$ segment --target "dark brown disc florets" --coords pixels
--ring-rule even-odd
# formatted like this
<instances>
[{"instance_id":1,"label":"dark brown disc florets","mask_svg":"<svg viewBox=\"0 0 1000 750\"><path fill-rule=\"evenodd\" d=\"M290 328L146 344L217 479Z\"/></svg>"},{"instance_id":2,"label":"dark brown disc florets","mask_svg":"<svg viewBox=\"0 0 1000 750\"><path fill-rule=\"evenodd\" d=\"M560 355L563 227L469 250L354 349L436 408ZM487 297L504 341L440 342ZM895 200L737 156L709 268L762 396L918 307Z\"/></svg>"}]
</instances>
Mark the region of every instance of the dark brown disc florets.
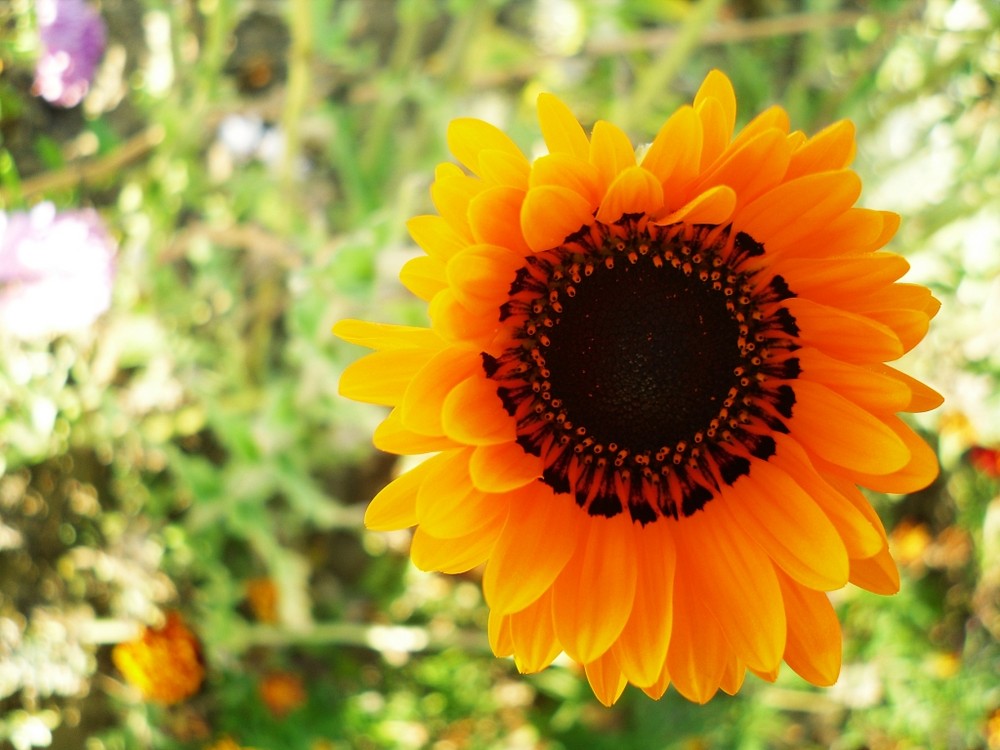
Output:
<instances>
[{"instance_id":1,"label":"dark brown disc florets","mask_svg":"<svg viewBox=\"0 0 1000 750\"><path fill-rule=\"evenodd\" d=\"M780 302L793 295L779 275L762 287L751 264L764 250L755 240L726 226L681 224L659 227L632 216L612 225L597 223L568 238L560 248L530 256L517 273L499 317L510 337L500 352L482 354L486 374L495 381L504 407L516 420L518 442L526 452L543 457L543 480L558 493L570 493L591 515L614 516L627 508L635 521L645 524L664 516L676 518L696 512L717 493L721 483L731 484L750 471L751 459L768 459L776 448L771 433L786 431L795 396L787 381L799 376L795 320Z\"/></svg>"}]
</instances>

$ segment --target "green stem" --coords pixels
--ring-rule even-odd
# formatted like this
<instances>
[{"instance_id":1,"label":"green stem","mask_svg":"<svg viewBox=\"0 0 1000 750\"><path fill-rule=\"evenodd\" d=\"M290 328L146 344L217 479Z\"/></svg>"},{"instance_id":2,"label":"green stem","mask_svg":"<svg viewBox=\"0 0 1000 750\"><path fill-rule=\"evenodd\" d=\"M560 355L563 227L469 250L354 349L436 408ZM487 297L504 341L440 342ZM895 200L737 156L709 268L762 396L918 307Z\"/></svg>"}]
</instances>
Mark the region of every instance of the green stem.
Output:
<instances>
[{"instance_id":1,"label":"green stem","mask_svg":"<svg viewBox=\"0 0 1000 750\"><path fill-rule=\"evenodd\" d=\"M616 113L616 119L622 123L626 131L633 127L635 116L641 116L655 106L657 101L668 90L670 84L701 40L704 29L712 22L726 0L701 0L693 9L685 20L672 44L667 46L663 51L642 74L635 87L632 97L621 112Z\"/></svg>"},{"instance_id":2,"label":"green stem","mask_svg":"<svg viewBox=\"0 0 1000 750\"><path fill-rule=\"evenodd\" d=\"M285 138L285 150L282 171L282 179L287 189L291 189L295 180L295 167L301 152L301 131L300 124L306 105L311 83L311 62L313 51L311 0L291 0L291 6L289 24L291 36L291 44L288 63L289 67L284 110L282 114L282 126Z\"/></svg>"}]
</instances>

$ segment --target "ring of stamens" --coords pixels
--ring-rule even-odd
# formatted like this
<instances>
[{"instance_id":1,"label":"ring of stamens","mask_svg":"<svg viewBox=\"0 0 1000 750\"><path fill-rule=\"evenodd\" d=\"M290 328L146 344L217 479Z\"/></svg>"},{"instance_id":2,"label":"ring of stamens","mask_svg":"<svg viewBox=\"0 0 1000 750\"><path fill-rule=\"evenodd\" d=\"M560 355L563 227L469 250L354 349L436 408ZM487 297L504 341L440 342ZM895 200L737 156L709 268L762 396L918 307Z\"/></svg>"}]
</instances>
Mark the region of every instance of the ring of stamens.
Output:
<instances>
[{"instance_id":1,"label":"ring of stamens","mask_svg":"<svg viewBox=\"0 0 1000 750\"><path fill-rule=\"evenodd\" d=\"M611 517L628 509L633 520L645 525L662 517L687 517L702 508L719 490L751 471L752 458L766 460L776 451L772 433L788 431L784 421L791 416L796 396L787 381L798 377L797 325L782 301L794 295L779 275L762 284L752 260L763 253L762 245L727 225L650 225L643 217L627 216L612 226L598 222L567 238L559 248L529 256L517 273L498 317L508 336L499 350L481 354L485 372L495 383L504 408L516 421L517 441L526 452L543 458L543 480L557 493L570 493L590 515ZM638 330L616 337L614 324L602 339L599 319L636 280L647 291L654 314L635 306ZM713 369L700 381L691 371L691 341L683 322L655 317L661 309L700 328ZM600 349L613 343L622 350L622 363ZM673 374L681 379L680 392L665 382ZM694 305L693 313L676 305ZM667 305L666 296L679 298Z\"/></svg>"}]
</instances>

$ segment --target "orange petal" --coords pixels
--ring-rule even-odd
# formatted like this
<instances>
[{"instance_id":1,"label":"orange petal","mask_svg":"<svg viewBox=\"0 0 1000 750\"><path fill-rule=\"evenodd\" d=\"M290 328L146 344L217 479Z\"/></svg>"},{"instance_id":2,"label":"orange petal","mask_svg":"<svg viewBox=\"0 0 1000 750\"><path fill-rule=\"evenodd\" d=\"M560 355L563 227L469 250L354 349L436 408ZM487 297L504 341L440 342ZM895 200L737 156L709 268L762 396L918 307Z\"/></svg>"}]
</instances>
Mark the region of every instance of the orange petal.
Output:
<instances>
[{"instance_id":1,"label":"orange petal","mask_svg":"<svg viewBox=\"0 0 1000 750\"><path fill-rule=\"evenodd\" d=\"M388 453L400 455L413 455L448 450L462 446L448 438L436 435L427 435L412 431L403 425L401 417L401 407L395 407L388 416L374 431L372 441L374 446L380 450Z\"/></svg>"},{"instance_id":2,"label":"orange petal","mask_svg":"<svg viewBox=\"0 0 1000 750\"><path fill-rule=\"evenodd\" d=\"M620 128L606 121L598 121L594 127L590 144L589 162L597 168L599 193L605 193L617 176L626 169L636 164L634 148L627 136Z\"/></svg>"},{"instance_id":3,"label":"orange petal","mask_svg":"<svg viewBox=\"0 0 1000 750\"><path fill-rule=\"evenodd\" d=\"M746 205L764 192L773 188L782 180L790 157L790 151L784 134L777 130L766 130L727 152L696 184L695 190L699 192L718 185L726 185L734 190L739 205Z\"/></svg>"},{"instance_id":4,"label":"orange petal","mask_svg":"<svg viewBox=\"0 0 1000 750\"><path fill-rule=\"evenodd\" d=\"M448 125L446 137L449 148L458 161L474 173L481 176L480 167L480 153L484 150L494 150L502 152L519 159L526 164L526 159L517 146L504 132L495 126L482 120L471 118L457 118Z\"/></svg>"},{"instance_id":5,"label":"orange petal","mask_svg":"<svg viewBox=\"0 0 1000 750\"><path fill-rule=\"evenodd\" d=\"M794 356L798 359L802 369L799 377L820 383L865 409L876 411L898 412L904 410L911 397L910 391L904 383L872 369L836 360L811 347L803 347L795 352Z\"/></svg>"},{"instance_id":6,"label":"orange petal","mask_svg":"<svg viewBox=\"0 0 1000 750\"><path fill-rule=\"evenodd\" d=\"M566 496L555 496L545 484L537 483L511 495L511 507L507 523L500 536L494 553L487 565L483 579L484 596L491 609L505 614L515 612L525 608L550 588L578 545L580 524L584 517L582 511Z\"/></svg>"},{"instance_id":7,"label":"orange petal","mask_svg":"<svg viewBox=\"0 0 1000 750\"><path fill-rule=\"evenodd\" d=\"M663 191L661 185L651 173L637 165L625 169L614 179L602 201L596 216L597 220L608 224L613 223L626 214L653 214L659 212L663 205Z\"/></svg>"},{"instance_id":8,"label":"orange petal","mask_svg":"<svg viewBox=\"0 0 1000 750\"><path fill-rule=\"evenodd\" d=\"M684 106L675 111L661 128L642 159L642 167L653 173L663 185L668 200L677 195L679 190L692 181L698 173L702 141L702 130L700 120L692 107Z\"/></svg>"},{"instance_id":9,"label":"orange petal","mask_svg":"<svg viewBox=\"0 0 1000 750\"><path fill-rule=\"evenodd\" d=\"M491 610L488 617L487 635L492 651L497 658L512 656L514 652L514 647L510 632L510 617L506 615L501 615Z\"/></svg>"},{"instance_id":10,"label":"orange petal","mask_svg":"<svg viewBox=\"0 0 1000 750\"><path fill-rule=\"evenodd\" d=\"M515 442L479 446L474 450L470 463L470 474L475 485L484 491L501 493L520 488L540 478L542 469L542 460L527 453Z\"/></svg>"},{"instance_id":11,"label":"orange petal","mask_svg":"<svg viewBox=\"0 0 1000 750\"><path fill-rule=\"evenodd\" d=\"M556 580L553 589L553 616L557 637L570 657L583 664L596 660L608 650L621 633L632 609L637 580L636 557L631 530L632 521L625 513L611 518L587 518L581 540L574 553Z\"/></svg>"},{"instance_id":12,"label":"orange petal","mask_svg":"<svg viewBox=\"0 0 1000 750\"><path fill-rule=\"evenodd\" d=\"M367 355L350 364L343 372L339 382L338 391L341 395L353 400L384 405L394 406L400 402L414 373L426 364L435 353L433 350L418 348L380 350Z\"/></svg>"},{"instance_id":13,"label":"orange petal","mask_svg":"<svg viewBox=\"0 0 1000 750\"><path fill-rule=\"evenodd\" d=\"M807 174L846 168L852 161L856 152L855 139L855 128L852 122L844 119L828 126L804 143L792 156L786 179L793 179Z\"/></svg>"},{"instance_id":14,"label":"orange petal","mask_svg":"<svg viewBox=\"0 0 1000 750\"><path fill-rule=\"evenodd\" d=\"M590 145L585 132L580 124L566 105L553 94L544 93L539 95L537 102L538 115L541 132L550 153L567 153L582 159L587 159L589 155Z\"/></svg>"},{"instance_id":15,"label":"orange petal","mask_svg":"<svg viewBox=\"0 0 1000 750\"><path fill-rule=\"evenodd\" d=\"M728 186L720 185L702 192L683 206L655 222L658 225L666 226L672 224L683 222L691 224L721 224L728 221L736 207L737 199L736 193Z\"/></svg>"},{"instance_id":16,"label":"orange petal","mask_svg":"<svg viewBox=\"0 0 1000 750\"><path fill-rule=\"evenodd\" d=\"M524 257L504 247L478 244L467 247L457 254L448 262L446 272L447 278L457 299L467 308L479 312L490 311L494 313L508 298L509 287L514 278L516 270L524 264Z\"/></svg>"},{"instance_id":17,"label":"orange petal","mask_svg":"<svg viewBox=\"0 0 1000 750\"><path fill-rule=\"evenodd\" d=\"M673 539L665 523L654 523L643 527L633 524L634 546L636 552L638 569L636 592L631 614L614 648L619 665L629 681L638 686L650 686L659 679L665 663L672 625L673 583L676 561Z\"/></svg>"},{"instance_id":18,"label":"orange petal","mask_svg":"<svg viewBox=\"0 0 1000 750\"><path fill-rule=\"evenodd\" d=\"M841 170L810 175L786 182L761 196L739 211L736 218L737 228L746 232L773 251L793 243L817 227L828 223L853 205L862 191L860 180L856 174L848 170Z\"/></svg>"},{"instance_id":19,"label":"orange petal","mask_svg":"<svg viewBox=\"0 0 1000 750\"><path fill-rule=\"evenodd\" d=\"M508 248L523 255L530 251L521 231L520 220L521 210L525 195L524 190L503 186L495 186L482 191L471 200L468 209L468 217L474 239L480 243L497 245Z\"/></svg>"},{"instance_id":20,"label":"orange petal","mask_svg":"<svg viewBox=\"0 0 1000 750\"><path fill-rule=\"evenodd\" d=\"M737 110L737 104L734 90L730 81L726 75L717 69L713 69L709 72L699 88L693 103L696 110L709 100L715 100L719 105L718 123L721 127L725 143L729 142L734 130Z\"/></svg>"},{"instance_id":21,"label":"orange petal","mask_svg":"<svg viewBox=\"0 0 1000 750\"><path fill-rule=\"evenodd\" d=\"M777 130L787 137L790 126L789 116L785 110L778 106L772 106L757 115L743 127L730 144L730 148L735 148L755 137L761 133L770 130ZM790 146L795 147L789 139Z\"/></svg>"},{"instance_id":22,"label":"orange petal","mask_svg":"<svg viewBox=\"0 0 1000 750\"><path fill-rule=\"evenodd\" d=\"M442 405L441 414L442 425L445 435L458 442L470 445L489 445L516 440L515 420L506 412L498 395L496 385L480 371L459 383L449 392Z\"/></svg>"},{"instance_id":23,"label":"orange petal","mask_svg":"<svg viewBox=\"0 0 1000 750\"><path fill-rule=\"evenodd\" d=\"M683 519L684 530L676 535L678 562L677 576L686 578L714 616L734 652L749 667L765 670L772 669L779 663L783 652L786 626L784 613L772 563L761 547L746 534L729 513L729 503L719 502L709 504L704 511ZM674 626L676 630L680 614L675 609ZM676 684L678 675L670 668Z\"/></svg>"},{"instance_id":24,"label":"orange petal","mask_svg":"<svg viewBox=\"0 0 1000 750\"><path fill-rule=\"evenodd\" d=\"M923 412L935 409L943 403L944 397L932 388L909 375L887 365L874 365L876 370L905 384L912 394L909 401L902 411L913 412Z\"/></svg>"},{"instance_id":25,"label":"orange petal","mask_svg":"<svg viewBox=\"0 0 1000 750\"><path fill-rule=\"evenodd\" d=\"M899 339L890 328L863 315L799 298L791 298L781 302L794 317L799 329L799 344L814 347L837 359L847 362L868 364L893 360L903 355L903 348Z\"/></svg>"},{"instance_id":26,"label":"orange petal","mask_svg":"<svg viewBox=\"0 0 1000 750\"><path fill-rule=\"evenodd\" d=\"M898 569L889 552L888 547L884 547L879 553L869 558L851 561L851 583L874 593L882 595L891 595L897 593L900 587L900 581Z\"/></svg>"},{"instance_id":27,"label":"orange petal","mask_svg":"<svg viewBox=\"0 0 1000 750\"><path fill-rule=\"evenodd\" d=\"M828 259L800 258L784 260L780 265L780 272L795 294L821 303L836 306L842 304L845 299L851 299L883 287L901 277L909 268L908 262L901 256L886 251L861 255Z\"/></svg>"},{"instance_id":28,"label":"orange petal","mask_svg":"<svg viewBox=\"0 0 1000 750\"><path fill-rule=\"evenodd\" d=\"M601 703L607 707L612 706L620 697L627 683L626 679L617 663L613 652L609 651L596 660L584 665L585 672L589 683L595 695Z\"/></svg>"},{"instance_id":29,"label":"orange petal","mask_svg":"<svg viewBox=\"0 0 1000 750\"><path fill-rule=\"evenodd\" d=\"M434 330L446 341L459 342L484 350L488 342L493 338L499 325L496 313L477 313L462 304L452 289L445 289L437 294L428 304L428 313Z\"/></svg>"},{"instance_id":30,"label":"orange petal","mask_svg":"<svg viewBox=\"0 0 1000 750\"><path fill-rule=\"evenodd\" d=\"M377 350L411 348L438 348L444 344L439 336L429 328L397 325L356 320L346 319L337 322L331 331L342 340Z\"/></svg>"},{"instance_id":31,"label":"orange petal","mask_svg":"<svg viewBox=\"0 0 1000 750\"><path fill-rule=\"evenodd\" d=\"M861 497L859 506L854 495L859 494L852 484L853 493L848 497L839 486L828 481L829 477L820 475L810 461L805 451L793 440L779 435L777 439L778 446L776 455L771 459L775 465L788 473L815 501L827 516L836 529L850 558L863 558L875 554L885 542L885 536L880 522L865 499Z\"/></svg>"},{"instance_id":32,"label":"orange petal","mask_svg":"<svg viewBox=\"0 0 1000 750\"><path fill-rule=\"evenodd\" d=\"M903 494L915 492L925 488L931 484L939 473L939 466L936 454L921 437L900 419L894 416L888 416L883 418L885 424L907 448L910 458L903 467L891 473L871 473L854 471L851 476L854 481L878 492Z\"/></svg>"},{"instance_id":33,"label":"orange petal","mask_svg":"<svg viewBox=\"0 0 1000 750\"><path fill-rule=\"evenodd\" d=\"M510 629L515 663L519 671L526 674L538 672L549 666L562 650L554 630L552 614L552 601L550 591L546 590L538 599L525 608L510 615Z\"/></svg>"},{"instance_id":34,"label":"orange petal","mask_svg":"<svg viewBox=\"0 0 1000 750\"><path fill-rule=\"evenodd\" d=\"M439 457L435 457L420 464L404 473L384 487L372 500L367 507L364 520L366 528L375 531L385 531L401 529L417 525L416 508L416 499L419 488L434 465L430 463Z\"/></svg>"},{"instance_id":35,"label":"orange petal","mask_svg":"<svg viewBox=\"0 0 1000 750\"><path fill-rule=\"evenodd\" d=\"M422 215L411 218L406 225L409 232L414 241L430 256L445 261L468 245L468 239L460 233L446 220L442 217L437 215Z\"/></svg>"},{"instance_id":36,"label":"orange petal","mask_svg":"<svg viewBox=\"0 0 1000 750\"><path fill-rule=\"evenodd\" d=\"M667 661L667 670L675 688L687 699L704 705L717 692L724 673L731 650L715 618L707 609L695 583L687 580L686 570L680 568L675 580L674 595L674 620Z\"/></svg>"},{"instance_id":37,"label":"orange petal","mask_svg":"<svg viewBox=\"0 0 1000 750\"><path fill-rule=\"evenodd\" d=\"M411 558L415 566L421 570L455 574L467 572L486 561L492 551L496 538L496 530L494 526L485 526L481 529L470 534L449 539L436 538L427 533L422 527L418 526L414 533L411 548Z\"/></svg>"},{"instance_id":38,"label":"orange petal","mask_svg":"<svg viewBox=\"0 0 1000 750\"><path fill-rule=\"evenodd\" d=\"M842 654L841 629L835 612L827 595L800 585L783 574L778 574L788 620L788 635L784 659L793 670L812 684L819 686L830 686L836 681L840 671Z\"/></svg>"},{"instance_id":39,"label":"orange petal","mask_svg":"<svg viewBox=\"0 0 1000 750\"><path fill-rule=\"evenodd\" d=\"M750 474L740 478L732 488L724 488L723 499L728 509L747 535L759 544L776 564L796 580L814 589L831 590L840 588L846 584L849 572L848 557L843 543L836 529L811 497L790 476L767 461L755 461L752 466Z\"/></svg>"},{"instance_id":40,"label":"orange petal","mask_svg":"<svg viewBox=\"0 0 1000 750\"><path fill-rule=\"evenodd\" d=\"M536 252L550 249L561 245L568 236L593 222L592 209L590 203L574 190L556 185L543 185L529 189L521 208L520 225L527 245Z\"/></svg>"},{"instance_id":41,"label":"orange petal","mask_svg":"<svg viewBox=\"0 0 1000 750\"><path fill-rule=\"evenodd\" d=\"M448 347L438 352L420 369L414 374L404 393L400 408L400 417L403 427L425 435L438 436L445 435L441 415L442 405L449 392L460 382L481 369L481 359L476 351L460 347Z\"/></svg>"},{"instance_id":42,"label":"orange petal","mask_svg":"<svg viewBox=\"0 0 1000 750\"><path fill-rule=\"evenodd\" d=\"M746 675L746 667L734 654L730 654L725 667L720 683L720 689L729 695L735 695L742 686Z\"/></svg>"},{"instance_id":43,"label":"orange petal","mask_svg":"<svg viewBox=\"0 0 1000 750\"><path fill-rule=\"evenodd\" d=\"M885 419L877 417L822 385L799 378L793 387L796 399L789 425L793 437L811 453L835 465L866 474L885 475L898 471L909 463L911 454L907 445L886 423Z\"/></svg>"}]
</instances>

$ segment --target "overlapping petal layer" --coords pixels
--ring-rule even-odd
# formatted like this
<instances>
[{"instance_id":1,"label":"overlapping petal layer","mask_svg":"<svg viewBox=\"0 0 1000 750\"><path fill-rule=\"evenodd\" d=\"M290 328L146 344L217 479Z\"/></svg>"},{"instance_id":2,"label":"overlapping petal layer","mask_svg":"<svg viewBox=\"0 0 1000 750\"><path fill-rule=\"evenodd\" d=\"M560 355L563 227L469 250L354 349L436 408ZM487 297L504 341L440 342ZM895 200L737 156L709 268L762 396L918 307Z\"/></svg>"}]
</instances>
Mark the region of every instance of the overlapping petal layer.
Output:
<instances>
[{"instance_id":1,"label":"overlapping petal layer","mask_svg":"<svg viewBox=\"0 0 1000 750\"><path fill-rule=\"evenodd\" d=\"M693 101L668 119L640 161L625 132L601 120L588 135L561 101L546 93L537 101L541 132L550 153L530 162L502 131L478 120L457 120L448 131L448 145L467 172L449 163L438 168L431 196L440 215L415 217L408 227L426 256L404 269L404 283L429 303L429 329L343 320L336 335L375 350L346 369L339 388L346 397L394 407L376 434L377 446L396 453L440 452L390 483L371 503L365 521L373 529L416 527L412 557L420 568L458 573L485 562L483 587L490 614L489 640L498 656L512 655L522 672L542 670L562 651L581 664L599 700L613 704L629 681L657 699L670 685L697 703L740 688L746 670L773 680L782 660L810 683L830 685L840 669L840 626L825 592L850 583L888 594L900 585L881 523L857 485L888 492L910 492L935 479L936 457L896 414L934 408L941 400L933 390L888 365L921 340L938 305L926 289L898 282L908 268L905 259L883 250L899 222L894 214L855 207L861 180L847 168L855 150L853 125L839 122L810 138L791 131L785 111L772 107L735 133L736 100L728 78L711 72ZM511 388L527 368L549 373L541 350L549 345L543 308L561 311L581 282L620 256L588 256L586 249L603 240L631 261L672 237L685 237L718 261L667 253L654 261L745 299L768 325L748 349L742 308L730 312L748 365L751 397L725 404L718 419L684 441L674 459L591 454L585 433L542 425L556 387L544 403L538 387ZM538 287L537 303L521 293ZM642 472L651 460L661 473Z\"/></svg>"}]
</instances>

